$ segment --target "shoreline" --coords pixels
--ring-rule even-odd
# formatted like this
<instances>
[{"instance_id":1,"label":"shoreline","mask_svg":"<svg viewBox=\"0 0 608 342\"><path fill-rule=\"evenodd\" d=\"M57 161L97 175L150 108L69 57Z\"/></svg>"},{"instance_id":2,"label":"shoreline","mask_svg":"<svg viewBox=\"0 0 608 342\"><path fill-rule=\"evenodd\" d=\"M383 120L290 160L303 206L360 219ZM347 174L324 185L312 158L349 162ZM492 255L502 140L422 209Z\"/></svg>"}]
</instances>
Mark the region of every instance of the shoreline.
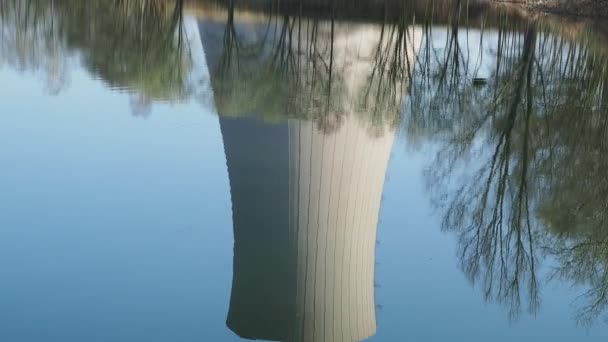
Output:
<instances>
[{"instance_id":1,"label":"shoreline","mask_svg":"<svg viewBox=\"0 0 608 342\"><path fill-rule=\"evenodd\" d=\"M583 17L595 19L604 19L608 18L608 0L491 0L495 3L500 4L508 4L523 8L532 11L549 13L562 16Z\"/></svg>"}]
</instances>

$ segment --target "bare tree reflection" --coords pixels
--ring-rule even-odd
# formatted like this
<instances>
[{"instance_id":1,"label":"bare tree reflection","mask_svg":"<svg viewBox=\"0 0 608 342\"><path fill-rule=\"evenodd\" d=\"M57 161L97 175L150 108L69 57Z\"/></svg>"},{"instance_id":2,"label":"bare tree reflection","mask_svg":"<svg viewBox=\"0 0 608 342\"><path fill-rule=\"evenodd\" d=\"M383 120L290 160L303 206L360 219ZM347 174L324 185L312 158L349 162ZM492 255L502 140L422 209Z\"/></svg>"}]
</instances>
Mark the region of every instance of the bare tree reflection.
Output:
<instances>
[{"instance_id":1,"label":"bare tree reflection","mask_svg":"<svg viewBox=\"0 0 608 342\"><path fill-rule=\"evenodd\" d=\"M419 35L412 30L411 19L406 15L398 22L387 19L382 25L344 23L336 21L341 12L334 1L327 4L325 15L305 16L302 11L303 3L299 2L299 8L293 12L274 12L266 16L265 22L237 25L234 16L234 8L229 3L223 37L223 45L216 67L211 66L211 75L220 114L229 115L241 115L237 113L262 113L269 120L292 118L315 120L319 129L329 134L340 128L347 115L356 115L369 125L370 135L382 135L387 127L394 130L400 125L403 102L414 64Z\"/></svg>"},{"instance_id":2,"label":"bare tree reflection","mask_svg":"<svg viewBox=\"0 0 608 342\"><path fill-rule=\"evenodd\" d=\"M448 52L440 55L432 42L426 40L421 51L418 70L413 76L412 89L420 97L412 100L407 122L408 132L421 132L442 146L427 175L435 203L443 214L443 229L457 234L461 267L471 281L481 286L486 300L505 304L512 318L517 317L524 305L528 312L535 313L540 309L540 283L538 274L541 262L548 257L558 261L555 277L586 286L578 322L590 322L606 309L606 232L600 208L607 207L602 186L605 180L597 172L607 151L604 142L607 112L605 104L606 54L590 47L583 42L577 43L553 32L537 20L512 20L505 15L497 33L498 38L488 50L493 52L488 63L487 51L482 63L488 72L482 87L471 81L477 75L479 63L461 62L466 53L453 54L448 51L471 50L471 46L457 47L464 40L452 25L447 32L448 42L444 45ZM482 42L475 40L472 45L483 46ZM415 133L411 139L421 139Z\"/></svg>"},{"instance_id":3,"label":"bare tree reflection","mask_svg":"<svg viewBox=\"0 0 608 342\"><path fill-rule=\"evenodd\" d=\"M536 269L534 221L530 211L528 156L530 149L530 121L532 113L532 66L535 60L536 27L532 22L525 33L524 43L515 68L510 70L513 83L502 90L511 103L501 103L499 108L490 109L486 114L465 123L450 141L450 145L439 155L437 168L430 175L432 182L439 182L454 169L457 158L473 148L481 128L491 123L495 131L489 139L493 147L487 162L474 162L476 170L470 180L450 191L445 206L444 229L458 233L461 264L464 272L472 282L480 282L486 299L507 304L511 317L515 317L520 311L522 298L527 299L527 310L533 313L537 311L540 300ZM459 62L455 61L444 70L451 70L456 75ZM455 54L451 59L458 60L461 54ZM445 95L451 98L451 90ZM438 82L443 82L443 74ZM454 82L460 82L454 77Z\"/></svg>"}]
</instances>

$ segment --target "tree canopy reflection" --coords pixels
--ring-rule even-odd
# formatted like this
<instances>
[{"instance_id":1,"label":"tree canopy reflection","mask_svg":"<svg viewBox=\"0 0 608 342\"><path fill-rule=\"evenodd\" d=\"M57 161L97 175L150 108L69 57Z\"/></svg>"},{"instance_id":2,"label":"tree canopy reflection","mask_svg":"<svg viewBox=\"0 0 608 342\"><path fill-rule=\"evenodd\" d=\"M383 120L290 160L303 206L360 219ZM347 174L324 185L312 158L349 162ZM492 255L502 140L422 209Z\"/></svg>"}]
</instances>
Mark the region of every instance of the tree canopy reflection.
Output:
<instances>
[{"instance_id":1,"label":"tree canopy reflection","mask_svg":"<svg viewBox=\"0 0 608 342\"><path fill-rule=\"evenodd\" d=\"M63 0L44 1L30 0L11 0L0 3L1 41L1 60L21 70L45 71L49 90L54 93L61 90L69 78L69 63L79 60L89 72L105 81L110 87L132 90L140 97L139 104L144 105L153 100L172 101L186 97L190 91L186 79L191 67L188 52L183 40L183 1L133 0L120 0L109 3L101 0L87 1Z\"/></svg>"}]
</instances>

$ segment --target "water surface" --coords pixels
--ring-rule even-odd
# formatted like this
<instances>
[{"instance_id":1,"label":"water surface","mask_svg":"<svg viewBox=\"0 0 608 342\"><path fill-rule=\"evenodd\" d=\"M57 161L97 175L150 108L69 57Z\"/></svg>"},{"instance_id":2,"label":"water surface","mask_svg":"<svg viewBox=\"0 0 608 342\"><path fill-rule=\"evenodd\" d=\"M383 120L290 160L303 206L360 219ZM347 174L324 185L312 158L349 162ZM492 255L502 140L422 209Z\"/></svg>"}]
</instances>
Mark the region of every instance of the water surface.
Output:
<instances>
[{"instance_id":1,"label":"water surface","mask_svg":"<svg viewBox=\"0 0 608 342\"><path fill-rule=\"evenodd\" d=\"M238 341L244 339L300 341L605 341L608 337L608 233L607 218L608 46L601 24L521 13L508 7L452 6L441 2L371 5L365 1L324 3L255 1L228 6L218 1L4 1L0 2L0 286L0 341Z\"/></svg>"}]
</instances>

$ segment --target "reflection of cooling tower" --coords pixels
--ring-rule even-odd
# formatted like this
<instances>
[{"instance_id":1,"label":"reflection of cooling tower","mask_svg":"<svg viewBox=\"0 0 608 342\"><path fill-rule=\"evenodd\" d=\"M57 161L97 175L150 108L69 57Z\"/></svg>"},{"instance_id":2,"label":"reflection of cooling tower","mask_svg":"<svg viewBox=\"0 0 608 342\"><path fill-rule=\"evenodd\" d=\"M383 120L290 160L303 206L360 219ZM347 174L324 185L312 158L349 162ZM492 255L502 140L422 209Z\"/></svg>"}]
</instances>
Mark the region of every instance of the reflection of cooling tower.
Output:
<instances>
[{"instance_id":1,"label":"reflection of cooling tower","mask_svg":"<svg viewBox=\"0 0 608 342\"><path fill-rule=\"evenodd\" d=\"M343 127L329 136L317 129L316 123L292 121L281 125L264 124L253 119L220 119L229 172L233 207L235 245L233 285L227 324L238 335L246 338L297 341L352 341L364 339L375 333L374 266L376 228L385 173L394 136L373 137L353 118L346 118Z\"/></svg>"},{"instance_id":2,"label":"reflection of cooling tower","mask_svg":"<svg viewBox=\"0 0 608 342\"><path fill-rule=\"evenodd\" d=\"M385 174L395 131L384 121L372 116L388 108L386 101L396 104L390 109L400 111L405 88L378 77L394 66L385 64L387 59L375 60L376 51L398 51L405 64L412 63L421 30L412 30L406 48L385 37L380 25L341 24L321 23L314 29L316 58L322 52L324 62L306 60L306 52L300 55L303 59L296 78L305 86L285 99L275 92L288 87L283 77L273 74L268 77L269 68L280 34L266 38L267 21L248 21L231 28L209 18L198 23L215 93L230 179L235 239L232 289L227 324L238 336L251 339L299 341L358 341L373 335L376 329L374 290L374 275L376 230ZM231 43L237 35L242 46L261 46L255 58L246 54L238 57L238 67L229 69ZM268 124L251 117L267 109L280 124ZM314 65L332 65L332 81L319 77ZM295 107L303 111L293 116L318 119L310 121L288 120L285 112ZM222 113L241 118L221 117ZM306 42L300 42L302 46L314 46ZM290 39L292 47L300 46ZM389 84L388 91L380 86ZM326 82L325 86L311 87ZM312 36L303 31L303 37Z\"/></svg>"}]
</instances>

